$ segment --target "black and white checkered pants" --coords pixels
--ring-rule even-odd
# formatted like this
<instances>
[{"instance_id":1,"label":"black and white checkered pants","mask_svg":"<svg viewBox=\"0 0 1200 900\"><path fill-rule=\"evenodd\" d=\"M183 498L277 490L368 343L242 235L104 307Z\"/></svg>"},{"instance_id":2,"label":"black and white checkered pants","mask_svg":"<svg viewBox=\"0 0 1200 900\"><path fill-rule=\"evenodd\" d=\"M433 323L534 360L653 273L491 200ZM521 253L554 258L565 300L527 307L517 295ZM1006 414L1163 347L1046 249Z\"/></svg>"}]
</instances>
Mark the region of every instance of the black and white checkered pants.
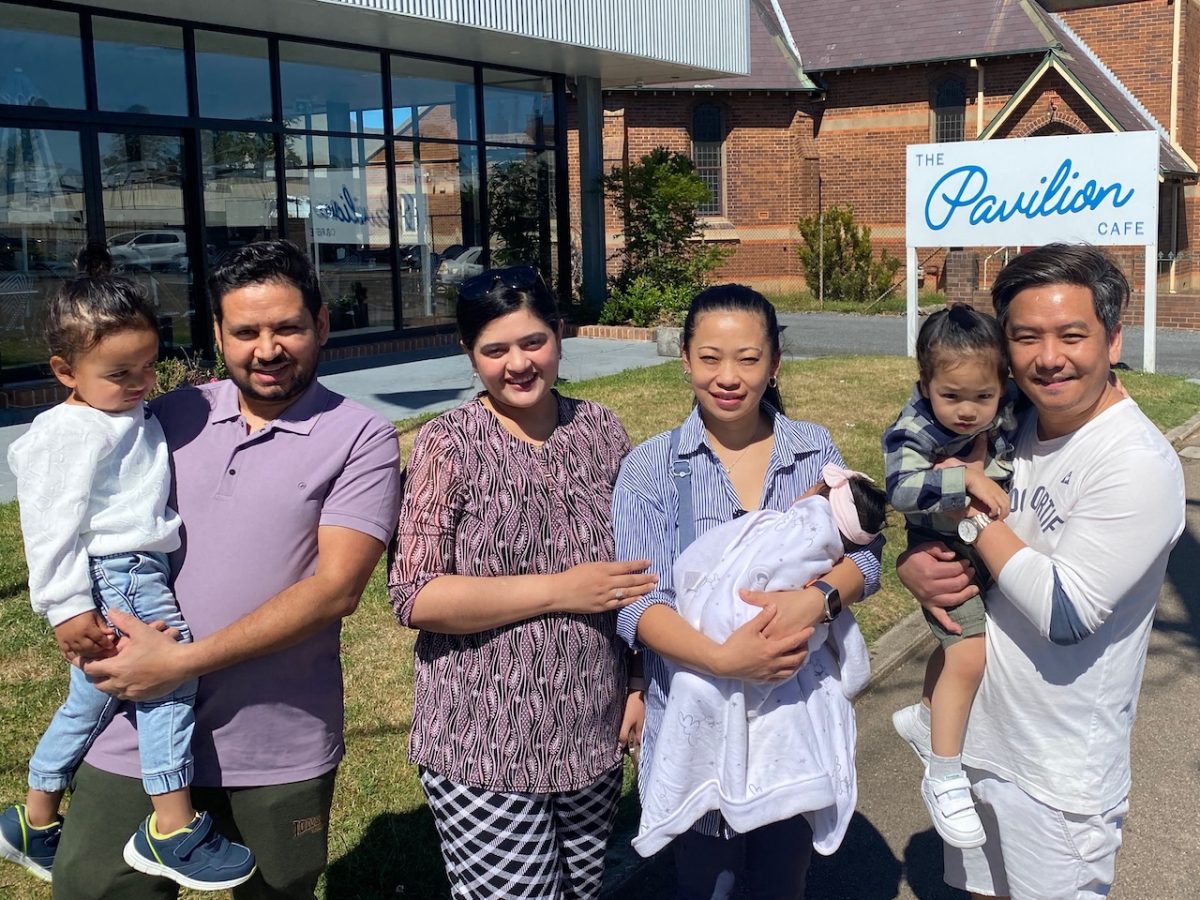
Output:
<instances>
[{"instance_id":1,"label":"black and white checkered pants","mask_svg":"<svg viewBox=\"0 0 1200 900\"><path fill-rule=\"evenodd\" d=\"M420 779L437 826L453 899L460 900L586 900L599 897L607 842L611 832L621 788L622 770L619 766L582 790L547 794L498 792L462 785L422 767Z\"/></svg>"}]
</instances>

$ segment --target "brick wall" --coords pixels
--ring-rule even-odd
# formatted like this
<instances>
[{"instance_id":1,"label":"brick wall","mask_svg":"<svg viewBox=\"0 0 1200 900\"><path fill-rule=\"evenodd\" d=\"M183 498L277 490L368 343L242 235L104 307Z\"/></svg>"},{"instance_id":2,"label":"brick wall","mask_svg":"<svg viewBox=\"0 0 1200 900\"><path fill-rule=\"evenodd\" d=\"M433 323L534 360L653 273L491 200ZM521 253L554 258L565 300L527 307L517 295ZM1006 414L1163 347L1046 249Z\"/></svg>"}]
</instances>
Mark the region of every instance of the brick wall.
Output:
<instances>
[{"instance_id":1,"label":"brick wall","mask_svg":"<svg viewBox=\"0 0 1200 900\"><path fill-rule=\"evenodd\" d=\"M605 167L636 159L657 145L689 153L691 111L698 102L718 102L727 113L725 216L707 223L706 239L724 242L734 251L716 276L746 282L768 291L791 292L804 286L796 250L800 243L795 222L818 208L818 184L823 205L853 204L859 223L870 227L875 248L904 258L904 190L906 145L932 141L931 105L939 84L948 77L960 80L965 90L965 139L977 137L979 72L964 61L823 74L827 93L821 101L804 94L646 91L605 95ZM1169 0L1131 0L1115 5L1066 11L1062 16L1164 125L1169 121L1173 7ZM1008 117L996 137L1108 132L1106 125L1056 72L1049 72ZM1175 295L1168 294L1164 276L1160 322L1199 323L1187 308L1200 305L1200 248L1193 249L1192 235L1200 235L1200 186L1180 189ZM1175 0L1185 4L1182 12L1179 144L1196 158L1200 135L1200 1ZM993 277L999 265L974 252L957 260L943 248L919 249L926 286L967 298L970 278ZM1041 54L982 60L984 125L1007 104L1042 59ZM1160 250L1171 250L1172 185L1163 193ZM611 206L606 210L610 254L619 248L620 218ZM577 189L577 146L574 119L569 120L573 194Z\"/></svg>"},{"instance_id":2,"label":"brick wall","mask_svg":"<svg viewBox=\"0 0 1200 900\"><path fill-rule=\"evenodd\" d=\"M1170 106L1172 39L1174 11L1172 2L1165 0L1128 0L1114 5L1062 11L1060 17L1099 57L1156 118L1165 127L1169 121ZM1186 3L1190 0L1176 0Z\"/></svg>"}]
</instances>

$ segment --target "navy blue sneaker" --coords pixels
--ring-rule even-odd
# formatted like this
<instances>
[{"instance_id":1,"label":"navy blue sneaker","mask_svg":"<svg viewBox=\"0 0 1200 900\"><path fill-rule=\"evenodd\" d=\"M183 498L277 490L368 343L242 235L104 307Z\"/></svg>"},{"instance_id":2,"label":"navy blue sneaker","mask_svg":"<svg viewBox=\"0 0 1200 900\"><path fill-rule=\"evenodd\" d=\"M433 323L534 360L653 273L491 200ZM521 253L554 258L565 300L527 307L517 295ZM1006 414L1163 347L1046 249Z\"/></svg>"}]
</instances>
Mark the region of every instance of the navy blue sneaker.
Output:
<instances>
[{"instance_id":1,"label":"navy blue sneaker","mask_svg":"<svg viewBox=\"0 0 1200 900\"><path fill-rule=\"evenodd\" d=\"M0 814L0 857L22 866L37 877L46 882L51 881L51 872L62 829L61 821L48 826L38 827L31 825L28 821L25 804L18 804L9 807Z\"/></svg>"},{"instance_id":2,"label":"navy blue sneaker","mask_svg":"<svg viewBox=\"0 0 1200 900\"><path fill-rule=\"evenodd\" d=\"M123 853L126 863L139 872L167 878L182 886L201 891L230 889L250 879L256 870L255 857L247 847L229 841L214 830L210 815L205 812L198 814L189 826L162 837L155 836L153 815L144 820L125 846Z\"/></svg>"}]
</instances>

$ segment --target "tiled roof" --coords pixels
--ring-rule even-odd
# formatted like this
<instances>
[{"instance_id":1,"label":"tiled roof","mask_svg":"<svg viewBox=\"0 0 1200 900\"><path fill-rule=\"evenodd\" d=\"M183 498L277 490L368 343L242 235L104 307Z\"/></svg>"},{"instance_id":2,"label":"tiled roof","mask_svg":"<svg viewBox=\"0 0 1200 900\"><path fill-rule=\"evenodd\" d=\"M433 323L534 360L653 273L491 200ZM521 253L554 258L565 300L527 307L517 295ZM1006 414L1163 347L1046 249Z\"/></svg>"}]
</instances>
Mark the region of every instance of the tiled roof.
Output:
<instances>
[{"instance_id":1,"label":"tiled roof","mask_svg":"<svg viewBox=\"0 0 1200 900\"><path fill-rule=\"evenodd\" d=\"M815 73L835 70L1046 51L1053 41L1043 26L1035 4L1027 0L810 0L781 0L781 5L792 26L806 72Z\"/></svg>"},{"instance_id":2,"label":"tiled roof","mask_svg":"<svg viewBox=\"0 0 1200 900\"><path fill-rule=\"evenodd\" d=\"M646 89L783 90L813 90L807 75L826 71L1047 51L1054 41L1036 13L1028 9L1031 0L814 0L753 0L750 21L751 74L744 76L723 78L700 84L681 82L647 85ZM800 72L788 48L787 35L793 37L803 71ZM784 19L781 24L775 12L776 6Z\"/></svg>"}]
</instances>

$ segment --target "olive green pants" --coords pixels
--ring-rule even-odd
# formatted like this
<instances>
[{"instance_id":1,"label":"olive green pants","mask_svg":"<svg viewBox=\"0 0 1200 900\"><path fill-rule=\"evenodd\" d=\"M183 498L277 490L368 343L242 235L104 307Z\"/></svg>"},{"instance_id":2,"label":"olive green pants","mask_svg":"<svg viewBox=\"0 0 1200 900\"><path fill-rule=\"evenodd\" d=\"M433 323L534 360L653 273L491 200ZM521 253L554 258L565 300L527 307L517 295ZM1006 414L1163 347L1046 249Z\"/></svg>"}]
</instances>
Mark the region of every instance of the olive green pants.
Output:
<instances>
[{"instance_id":1,"label":"olive green pants","mask_svg":"<svg viewBox=\"0 0 1200 900\"><path fill-rule=\"evenodd\" d=\"M208 811L221 835L250 847L257 859L258 871L252 879L232 891L234 900L311 900L327 861L329 817L337 769L303 782L252 788L192 788L192 799L196 809ZM56 900L153 900L177 897L178 887L169 880L135 872L123 862L122 847L153 809L139 779L110 774L83 763L76 773L62 837L53 869L53 895Z\"/></svg>"}]
</instances>

